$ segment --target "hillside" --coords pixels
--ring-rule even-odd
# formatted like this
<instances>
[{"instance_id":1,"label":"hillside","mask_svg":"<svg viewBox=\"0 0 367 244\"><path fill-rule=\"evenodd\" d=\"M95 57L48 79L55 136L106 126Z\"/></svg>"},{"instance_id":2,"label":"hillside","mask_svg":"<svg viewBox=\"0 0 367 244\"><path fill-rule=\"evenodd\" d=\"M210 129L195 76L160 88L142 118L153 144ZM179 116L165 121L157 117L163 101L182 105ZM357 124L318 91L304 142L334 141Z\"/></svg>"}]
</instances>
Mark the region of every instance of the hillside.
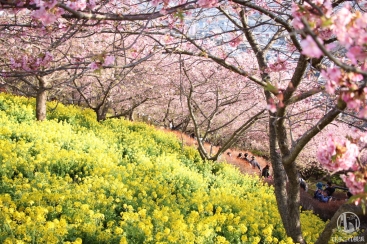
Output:
<instances>
[{"instance_id":1,"label":"hillside","mask_svg":"<svg viewBox=\"0 0 367 244\"><path fill-rule=\"evenodd\" d=\"M34 99L0 94L0 243L190 243L293 243L286 235L276 205L273 188L263 184L257 177L241 174L239 170L228 164L203 162L194 148L186 146L182 149L177 138L145 124L113 119L98 123L92 110L52 103L48 103L48 121L39 122L34 120L35 103ZM301 216L305 239L309 242L314 242L325 224L321 219L306 210Z\"/></svg>"},{"instance_id":2,"label":"hillside","mask_svg":"<svg viewBox=\"0 0 367 244\"><path fill-rule=\"evenodd\" d=\"M326 221L332 217L337 210L346 200L346 192L337 190L333 196L334 200L329 203L323 203L313 198L313 194L315 186L313 185L309 185L309 192L304 192L301 188L301 202L303 209L311 210L321 218ZM258 170L253 168L251 165L244 160L237 157L238 153L248 153L250 158L251 152L244 150L240 150L231 149L226 151L231 153L231 157L226 153L221 157L220 161L225 162L234 166L243 174L255 175L259 176L260 175ZM197 142L191 137L186 134L182 133L178 131L173 131L165 129L160 129L168 133L172 133L174 134L187 145L197 147ZM262 157L256 157L256 159L260 164L262 168L267 164L272 165ZM263 181L271 185L273 184L272 179L271 178L267 179L263 179ZM213 145L212 151L216 153L219 148ZM210 144L205 142L205 146L208 151L210 150Z\"/></svg>"}]
</instances>

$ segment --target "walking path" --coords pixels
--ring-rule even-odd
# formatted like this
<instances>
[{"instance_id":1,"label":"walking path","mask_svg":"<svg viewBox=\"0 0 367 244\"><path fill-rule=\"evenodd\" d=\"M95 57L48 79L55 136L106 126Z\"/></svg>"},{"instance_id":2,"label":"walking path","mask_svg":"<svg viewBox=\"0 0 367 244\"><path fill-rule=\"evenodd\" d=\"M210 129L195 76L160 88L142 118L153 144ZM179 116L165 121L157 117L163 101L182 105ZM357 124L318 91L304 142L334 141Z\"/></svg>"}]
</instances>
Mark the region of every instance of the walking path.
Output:
<instances>
[{"instance_id":1,"label":"walking path","mask_svg":"<svg viewBox=\"0 0 367 244\"><path fill-rule=\"evenodd\" d=\"M237 157L241 152L243 156L246 153L248 153L248 158L251 159L252 154L248 151L242 150L230 149L225 152L222 155L219 161L225 161L229 163L238 167L241 173L254 174L260 175L260 173L258 169L257 168L253 169L253 167L246 161ZM162 129L165 131L169 133L174 133L180 140L182 139L185 145L193 146L197 145L197 141L193 138L189 136L186 134L184 134L179 131L173 131L166 129ZM260 157L255 156L256 161L260 164L261 168L264 168L265 166L268 162L264 159ZM208 153L210 150L211 145L209 143L205 143L204 145ZM215 153L218 151L219 147L215 146L212 147L212 152ZM227 153L227 152L231 152L231 158Z\"/></svg>"}]
</instances>

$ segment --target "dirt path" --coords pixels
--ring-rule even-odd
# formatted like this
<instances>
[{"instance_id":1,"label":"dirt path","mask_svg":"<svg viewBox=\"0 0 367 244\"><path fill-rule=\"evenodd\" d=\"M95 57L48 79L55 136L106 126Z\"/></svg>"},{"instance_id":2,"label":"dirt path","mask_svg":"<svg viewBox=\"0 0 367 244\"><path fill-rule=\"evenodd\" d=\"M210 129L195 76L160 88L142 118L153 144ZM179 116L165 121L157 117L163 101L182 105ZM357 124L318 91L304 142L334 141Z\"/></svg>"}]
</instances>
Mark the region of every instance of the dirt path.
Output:
<instances>
[{"instance_id":1,"label":"dirt path","mask_svg":"<svg viewBox=\"0 0 367 244\"><path fill-rule=\"evenodd\" d=\"M246 174L255 174L260 175L260 173L258 169L253 169L251 165L243 159L238 158L239 153L243 153L241 154L248 153L248 158L250 159L252 155L250 152L243 150L239 151L239 150L230 149L225 152L224 152L219 161L225 161L239 168L240 172ZM176 135L180 140L183 140L184 144L191 146L196 146L197 148L197 143L195 139L189 136L178 131L173 131L166 129L161 129L164 131L168 133L172 133ZM265 166L268 162L264 159L260 157L255 157L256 161L260 164L261 168L265 167ZM210 148L211 146L209 143L205 143L204 145L207 152L210 152ZM218 151L219 147L215 146L212 146L212 155ZM226 153L230 152L232 156L230 156Z\"/></svg>"}]
</instances>

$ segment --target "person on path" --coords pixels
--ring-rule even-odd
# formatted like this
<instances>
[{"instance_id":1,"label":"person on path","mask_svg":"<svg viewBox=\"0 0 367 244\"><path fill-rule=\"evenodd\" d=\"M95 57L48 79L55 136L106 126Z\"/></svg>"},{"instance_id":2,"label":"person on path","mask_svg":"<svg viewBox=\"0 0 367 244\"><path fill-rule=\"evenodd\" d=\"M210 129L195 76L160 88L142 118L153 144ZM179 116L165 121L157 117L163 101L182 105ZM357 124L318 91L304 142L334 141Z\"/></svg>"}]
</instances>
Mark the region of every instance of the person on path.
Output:
<instances>
[{"instance_id":1,"label":"person on path","mask_svg":"<svg viewBox=\"0 0 367 244\"><path fill-rule=\"evenodd\" d=\"M308 190L308 186L306 182L303 178L299 177L299 180L300 186L303 190L304 189L305 192L309 191Z\"/></svg>"},{"instance_id":2,"label":"person on path","mask_svg":"<svg viewBox=\"0 0 367 244\"><path fill-rule=\"evenodd\" d=\"M261 168L260 164L256 161L254 156L252 156L251 159L250 164L251 162L252 167L255 168L257 167L261 173Z\"/></svg>"},{"instance_id":3,"label":"person on path","mask_svg":"<svg viewBox=\"0 0 367 244\"><path fill-rule=\"evenodd\" d=\"M269 173L270 167L268 164L263 168L262 173L262 177L267 178L268 178L270 174Z\"/></svg>"},{"instance_id":4,"label":"person on path","mask_svg":"<svg viewBox=\"0 0 367 244\"><path fill-rule=\"evenodd\" d=\"M317 189L315 193L315 198L321 202L330 202L332 199L332 197L327 195L328 194L324 191L320 189Z\"/></svg>"},{"instance_id":5,"label":"person on path","mask_svg":"<svg viewBox=\"0 0 367 244\"><path fill-rule=\"evenodd\" d=\"M252 165L250 160L247 158L248 154L246 153L245 152L244 157L243 159L247 162Z\"/></svg>"},{"instance_id":6,"label":"person on path","mask_svg":"<svg viewBox=\"0 0 367 244\"><path fill-rule=\"evenodd\" d=\"M335 191L335 185L334 187L331 181L328 181L326 187L324 191L326 192L328 196L332 196Z\"/></svg>"}]
</instances>

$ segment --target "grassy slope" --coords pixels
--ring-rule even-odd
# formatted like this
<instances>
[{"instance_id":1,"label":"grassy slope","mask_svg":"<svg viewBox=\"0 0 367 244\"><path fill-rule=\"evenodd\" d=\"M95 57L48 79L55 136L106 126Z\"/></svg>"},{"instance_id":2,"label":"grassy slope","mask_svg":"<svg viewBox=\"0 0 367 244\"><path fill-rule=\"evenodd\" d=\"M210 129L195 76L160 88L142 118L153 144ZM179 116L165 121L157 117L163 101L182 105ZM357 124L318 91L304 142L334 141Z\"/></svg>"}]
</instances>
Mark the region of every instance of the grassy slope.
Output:
<instances>
[{"instance_id":1,"label":"grassy slope","mask_svg":"<svg viewBox=\"0 0 367 244\"><path fill-rule=\"evenodd\" d=\"M227 164L216 164L201 161L196 151L189 147L182 148L175 137L140 123L133 123L122 120L109 120L100 124L96 122L92 111L73 107L67 107L54 102L49 104L48 121L42 122L34 121L34 100L1 94L0 99L0 210L0 242L4 243L19 240L29 243L60 243L64 242L105 243L257 243L287 243L291 241L285 235L276 206L275 198L271 187L264 186L258 178L242 175L238 170ZM305 236L308 241L313 242L324 225L322 221L310 213L305 213L301 216Z\"/></svg>"}]
</instances>

